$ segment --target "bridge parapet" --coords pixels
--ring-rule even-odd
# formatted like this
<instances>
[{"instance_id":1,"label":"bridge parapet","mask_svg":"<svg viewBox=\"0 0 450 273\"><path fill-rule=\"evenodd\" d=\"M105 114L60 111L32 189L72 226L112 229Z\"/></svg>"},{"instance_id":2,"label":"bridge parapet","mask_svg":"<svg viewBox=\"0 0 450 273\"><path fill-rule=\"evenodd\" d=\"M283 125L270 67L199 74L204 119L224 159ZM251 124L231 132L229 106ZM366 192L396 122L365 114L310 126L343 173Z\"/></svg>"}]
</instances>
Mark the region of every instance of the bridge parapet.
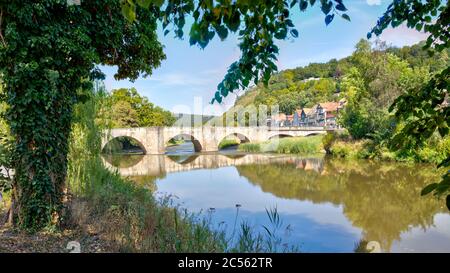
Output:
<instances>
[{"instance_id":1,"label":"bridge parapet","mask_svg":"<svg viewBox=\"0 0 450 273\"><path fill-rule=\"evenodd\" d=\"M220 143L223 139L231 135L237 136L242 139L252 142L264 142L276 136L289 136L293 137L314 135L327 133L327 129L323 127L255 127L222 127L205 126L201 127L156 127L134 128L125 128L113 129L106 131L102 141L102 148L111 140L118 137L128 137L133 139L140 143L146 154L164 154L166 145L168 141L178 136L186 136L190 137L197 152L203 151L208 152L217 151Z\"/></svg>"}]
</instances>

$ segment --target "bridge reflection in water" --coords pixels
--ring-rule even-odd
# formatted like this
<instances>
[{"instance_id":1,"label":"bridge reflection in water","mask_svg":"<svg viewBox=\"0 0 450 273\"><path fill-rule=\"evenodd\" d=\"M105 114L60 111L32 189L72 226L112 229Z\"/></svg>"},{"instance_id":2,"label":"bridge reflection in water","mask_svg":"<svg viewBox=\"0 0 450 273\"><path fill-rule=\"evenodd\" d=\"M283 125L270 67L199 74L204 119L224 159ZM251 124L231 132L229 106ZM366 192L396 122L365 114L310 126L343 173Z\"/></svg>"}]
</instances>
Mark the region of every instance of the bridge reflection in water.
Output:
<instances>
[{"instance_id":1,"label":"bridge reflection in water","mask_svg":"<svg viewBox=\"0 0 450 273\"><path fill-rule=\"evenodd\" d=\"M234 204L242 204L241 217L249 219L254 223L261 223L265 217L265 208L276 204L284 222L294 229L288 242L304 245L307 251L352 251L359 241L378 241L383 251L441 251L450 252L450 216L441 200L437 200L430 196L420 198L420 190L431 181L438 181L440 175L433 166L363 161L347 161L279 155L243 154L224 155L216 153L187 156L134 156L114 162L113 158L104 159L107 165L118 170L125 176L141 177L158 187L158 191L173 193L182 199L188 208L194 211L214 207L217 219L233 223ZM160 177L155 184L155 177Z\"/></svg>"},{"instance_id":2,"label":"bridge reflection in water","mask_svg":"<svg viewBox=\"0 0 450 273\"><path fill-rule=\"evenodd\" d=\"M180 172L188 171L198 169L212 169L231 166L236 166L257 164L265 165L275 163L284 163L295 164L300 168L321 172L323 168L323 160L320 158L303 158L295 156L266 155L264 154L241 154L237 153L229 154L214 153L210 154L163 155L123 155L119 156L109 155L104 156L104 162L107 167L113 170L117 170L122 176L160 176L167 173Z\"/></svg>"}]
</instances>

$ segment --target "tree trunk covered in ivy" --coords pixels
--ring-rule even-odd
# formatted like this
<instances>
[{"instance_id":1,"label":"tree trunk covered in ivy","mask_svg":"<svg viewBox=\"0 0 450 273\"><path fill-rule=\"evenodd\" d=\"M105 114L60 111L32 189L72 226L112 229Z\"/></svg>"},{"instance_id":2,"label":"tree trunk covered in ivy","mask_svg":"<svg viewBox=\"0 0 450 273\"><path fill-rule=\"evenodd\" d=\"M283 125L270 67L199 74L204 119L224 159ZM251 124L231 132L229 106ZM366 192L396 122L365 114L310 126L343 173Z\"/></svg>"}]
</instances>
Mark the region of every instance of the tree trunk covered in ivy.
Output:
<instances>
[{"instance_id":1,"label":"tree trunk covered in ivy","mask_svg":"<svg viewBox=\"0 0 450 273\"><path fill-rule=\"evenodd\" d=\"M9 61L4 70L4 83L9 107L6 117L16 141L13 157L15 172L13 184L13 196L15 219L20 226L30 229L40 228L59 221L60 216L67 165L68 139L71 127L72 110L76 99L76 91L82 85L81 77L87 78L92 67L92 63L86 53L82 52L85 48L82 41L75 43L80 39L67 19L67 15L62 7L59 11L57 5L52 10L41 5L20 4L16 8L17 14L13 18L15 25L8 27L7 41L9 48Z\"/></svg>"},{"instance_id":2,"label":"tree trunk covered in ivy","mask_svg":"<svg viewBox=\"0 0 450 273\"><path fill-rule=\"evenodd\" d=\"M129 23L122 15L120 1L114 0L83 1L82 5L67 6L67 0L23 1L0 1L1 22L0 27L0 68L8 107L6 118L16 142L13 153L15 173L13 184L13 204L14 222L24 229L35 230L60 223L63 204L67 166L68 141L71 130L72 115L74 104L81 99L76 93L83 88L89 88L92 79L101 77L101 73L94 66L99 63L119 66L117 78L136 78L141 73L150 74L153 68L159 65L164 56L155 32L156 24L150 13L142 17L142 22Z\"/></svg>"}]
</instances>

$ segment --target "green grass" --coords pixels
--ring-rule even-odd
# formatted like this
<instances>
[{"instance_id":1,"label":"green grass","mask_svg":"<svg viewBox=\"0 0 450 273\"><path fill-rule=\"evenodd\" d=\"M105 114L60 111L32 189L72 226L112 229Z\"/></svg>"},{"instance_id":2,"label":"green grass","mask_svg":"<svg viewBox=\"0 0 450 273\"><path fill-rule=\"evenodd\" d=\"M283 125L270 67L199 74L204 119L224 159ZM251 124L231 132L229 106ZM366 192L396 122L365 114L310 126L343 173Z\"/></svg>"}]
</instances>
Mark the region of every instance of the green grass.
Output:
<instances>
[{"instance_id":1,"label":"green grass","mask_svg":"<svg viewBox=\"0 0 450 273\"><path fill-rule=\"evenodd\" d=\"M291 137L287 138L275 139L265 142L261 143L250 143L240 144L239 150L247 152L267 152L287 154L315 154L323 152L322 136L311 136L309 137Z\"/></svg>"},{"instance_id":2,"label":"green grass","mask_svg":"<svg viewBox=\"0 0 450 273\"><path fill-rule=\"evenodd\" d=\"M223 149L228 147L240 145L240 142L238 140L234 139L225 139L221 141L218 146L219 149Z\"/></svg>"},{"instance_id":3,"label":"green grass","mask_svg":"<svg viewBox=\"0 0 450 273\"><path fill-rule=\"evenodd\" d=\"M329 153L335 157L353 159L369 159L385 161L414 162L431 163L438 164L450 155L450 137L443 138L437 137L433 140L430 140L422 145L414 149L402 149L395 151L389 149L386 144L377 144L370 140L359 140L341 139L333 140L329 147Z\"/></svg>"}]
</instances>

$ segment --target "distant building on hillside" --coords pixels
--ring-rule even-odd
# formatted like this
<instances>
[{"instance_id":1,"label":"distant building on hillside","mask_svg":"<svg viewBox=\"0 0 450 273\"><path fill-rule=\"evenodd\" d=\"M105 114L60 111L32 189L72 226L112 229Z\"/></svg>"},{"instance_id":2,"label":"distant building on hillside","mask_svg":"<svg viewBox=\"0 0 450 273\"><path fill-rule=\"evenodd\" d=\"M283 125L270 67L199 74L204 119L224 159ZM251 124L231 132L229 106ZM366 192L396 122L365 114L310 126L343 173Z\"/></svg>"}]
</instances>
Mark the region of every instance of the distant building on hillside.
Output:
<instances>
[{"instance_id":1,"label":"distant building on hillside","mask_svg":"<svg viewBox=\"0 0 450 273\"><path fill-rule=\"evenodd\" d=\"M315 105L311 108L306 108L298 109L294 111L293 115L287 115L283 113L279 113L271 117L268 121L268 126L281 127L329 127L334 128L338 127L337 121L337 117L339 113L345 105L346 101L341 99L339 102L327 102L319 103Z\"/></svg>"}]
</instances>

